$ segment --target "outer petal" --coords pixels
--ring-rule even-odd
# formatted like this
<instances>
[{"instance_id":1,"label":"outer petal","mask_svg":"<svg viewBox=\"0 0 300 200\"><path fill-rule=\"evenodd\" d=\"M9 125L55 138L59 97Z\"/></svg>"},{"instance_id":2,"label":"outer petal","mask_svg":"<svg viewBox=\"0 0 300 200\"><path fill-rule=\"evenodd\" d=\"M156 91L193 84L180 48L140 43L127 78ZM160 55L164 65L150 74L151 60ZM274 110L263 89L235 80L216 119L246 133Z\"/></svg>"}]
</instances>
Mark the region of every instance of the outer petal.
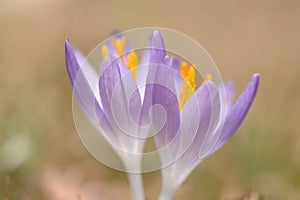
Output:
<instances>
[{"instance_id":1,"label":"outer petal","mask_svg":"<svg viewBox=\"0 0 300 200\"><path fill-rule=\"evenodd\" d=\"M208 81L201 85L201 87L194 93L197 97L200 117L196 136L192 144L189 149L190 156L194 162L194 166L198 165L199 161L199 154L201 155L208 148L212 145L208 139L211 133L215 130L219 120L220 112L220 103L219 92L217 87L212 81ZM187 120L193 120L191 115Z\"/></svg>"},{"instance_id":2,"label":"outer petal","mask_svg":"<svg viewBox=\"0 0 300 200\"><path fill-rule=\"evenodd\" d=\"M108 55L103 62L102 65L106 68L99 80L99 85L100 95L103 107L105 114L109 121L112 125L113 131L119 141L111 140L111 142L118 146L118 147L131 152L137 152L141 151L143 146L144 142L134 137L143 137L148 133L148 129L140 129L136 122L136 117L130 115L136 115L140 115L141 111L141 102L139 93L137 88L136 83L131 73L126 66L124 66L121 60L117 57L110 55Z\"/></svg>"},{"instance_id":3,"label":"outer petal","mask_svg":"<svg viewBox=\"0 0 300 200\"><path fill-rule=\"evenodd\" d=\"M159 31L155 31L152 38L152 46L153 48L150 55L150 62L147 83L154 83L151 87L153 93L151 94L152 98L152 105L161 105L160 109L154 109L152 112L152 120L154 133L157 134L155 138L158 148L159 148L170 142L178 130L180 120L179 113L178 104L178 100L176 94L174 82L174 77L169 74L174 74L175 71L170 64L170 59L166 56L166 52L163 40L161 35ZM146 88L146 95L150 95L148 94ZM165 119L162 119L164 115Z\"/></svg>"},{"instance_id":4,"label":"outer petal","mask_svg":"<svg viewBox=\"0 0 300 200\"><path fill-rule=\"evenodd\" d=\"M167 144L171 142L178 132L179 128L180 118L178 107L178 100L176 94L167 87L161 84L153 84L153 105L159 105L162 107L152 110L152 115L153 131L155 135L155 140L158 148L160 148Z\"/></svg>"},{"instance_id":5,"label":"outer petal","mask_svg":"<svg viewBox=\"0 0 300 200\"><path fill-rule=\"evenodd\" d=\"M225 95L225 99L226 103L225 101L226 110L231 107L234 97L234 86L232 82L230 81L226 81L220 86L219 91L220 89L220 96L223 95ZM221 96L220 98L222 98Z\"/></svg>"},{"instance_id":6,"label":"outer petal","mask_svg":"<svg viewBox=\"0 0 300 200\"><path fill-rule=\"evenodd\" d=\"M180 129L180 137L176 138L178 141L178 145L170 149L177 156L174 156L177 160L170 166L164 169L163 170L163 176L175 178L178 185L180 185L185 179L200 162L199 155L202 148L205 144L204 144L206 136L214 129L217 123L220 109L218 90L217 86L213 82L208 81L200 86L194 94L185 104L181 112L181 119L182 121ZM175 177L172 177L172 173Z\"/></svg>"},{"instance_id":7,"label":"outer petal","mask_svg":"<svg viewBox=\"0 0 300 200\"><path fill-rule=\"evenodd\" d=\"M110 118L112 117L111 114L111 101L112 97L115 87L119 81L122 81L122 76L126 74L128 71L125 66L122 65L119 58L115 56L111 55L108 55L103 61L100 68L103 68L104 70L99 80L99 87L101 100L103 105L103 109L106 115ZM122 98L124 99L120 99L120 101L125 101L126 99Z\"/></svg>"},{"instance_id":8,"label":"outer petal","mask_svg":"<svg viewBox=\"0 0 300 200\"><path fill-rule=\"evenodd\" d=\"M219 128L221 128L221 133L219 139L214 148L213 152L217 150L224 144L228 141L233 134L238 128L244 119L253 101L256 94L259 82L259 74L254 74L250 81L242 93L238 98L235 103L230 109L226 116L224 124L224 126Z\"/></svg>"},{"instance_id":9,"label":"outer petal","mask_svg":"<svg viewBox=\"0 0 300 200\"><path fill-rule=\"evenodd\" d=\"M65 53L66 65L70 80L72 85L74 85L74 83L76 80L78 71L80 70L80 65L78 64L78 60L77 60L73 50L70 44L68 39L66 39L65 42Z\"/></svg>"},{"instance_id":10,"label":"outer petal","mask_svg":"<svg viewBox=\"0 0 300 200\"><path fill-rule=\"evenodd\" d=\"M151 48L147 50L147 55L149 52L149 59L148 63L143 63L143 65L147 65L146 67L148 70L146 81L146 85L144 98L142 98L143 100L142 112L140 113L145 113L145 114L140 116L139 119L139 124L149 124L150 122L149 116L147 114L149 110L152 105L153 93L154 95L153 87L153 83L156 83L157 77L157 72L159 68L163 63L166 55L166 53L163 40L159 32L155 31L152 37L151 44Z\"/></svg>"},{"instance_id":11,"label":"outer petal","mask_svg":"<svg viewBox=\"0 0 300 200\"><path fill-rule=\"evenodd\" d=\"M156 31L153 34L152 38L152 42L150 52L149 63L147 63L148 67L147 83L151 83L156 82L154 81L158 79L157 75L161 75L159 76L162 77L162 74L158 73L159 67L160 65L164 65L165 62L166 52L163 40L161 35L160 32ZM164 77L166 77L164 73ZM147 92L146 90L146 94L147 96Z\"/></svg>"},{"instance_id":12,"label":"outer petal","mask_svg":"<svg viewBox=\"0 0 300 200\"><path fill-rule=\"evenodd\" d=\"M100 123L101 127L105 130L110 130L110 126L105 116L104 115L102 110L98 103L92 90L86 75L81 68L75 55L74 50L71 46L68 40L66 38L65 45L65 51L66 65L69 76L75 93L80 105L84 112L87 117L95 127L95 128L99 130L99 126L98 122ZM99 121L96 117L96 113L99 118Z\"/></svg>"},{"instance_id":13,"label":"outer petal","mask_svg":"<svg viewBox=\"0 0 300 200\"><path fill-rule=\"evenodd\" d=\"M159 31L155 31L152 38L152 45L153 45L149 61L149 70L147 79L147 83L151 83L152 81L155 83L162 83L164 84L173 91L175 90L174 78L174 74L176 73L179 68L178 63L174 58L169 58L166 54L165 46L161 35Z\"/></svg>"},{"instance_id":14,"label":"outer petal","mask_svg":"<svg viewBox=\"0 0 300 200\"><path fill-rule=\"evenodd\" d=\"M95 69L94 68L88 61L85 57L80 51L80 50L74 47L72 47L73 51L79 65L87 78L87 80L98 102L102 107L100 99L99 92L98 84L99 76Z\"/></svg>"},{"instance_id":15,"label":"outer petal","mask_svg":"<svg viewBox=\"0 0 300 200\"><path fill-rule=\"evenodd\" d=\"M86 76L80 67L79 63L78 65L78 60L83 61L79 58L77 61L74 51L69 42L66 38L65 45L65 51L66 65L69 76L73 87L80 104L82 107L84 112L92 123L96 126L95 110L93 109L96 101L94 94L86 77ZM90 106L92 105L93 107Z\"/></svg>"}]
</instances>

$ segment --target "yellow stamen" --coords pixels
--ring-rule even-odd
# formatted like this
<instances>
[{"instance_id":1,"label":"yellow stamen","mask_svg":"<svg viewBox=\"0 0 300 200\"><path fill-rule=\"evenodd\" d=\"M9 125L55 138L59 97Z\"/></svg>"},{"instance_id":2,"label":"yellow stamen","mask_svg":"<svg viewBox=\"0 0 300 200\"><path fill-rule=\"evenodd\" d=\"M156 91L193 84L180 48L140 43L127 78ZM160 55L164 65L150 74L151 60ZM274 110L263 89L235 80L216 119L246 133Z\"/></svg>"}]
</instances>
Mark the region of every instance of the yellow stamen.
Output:
<instances>
[{"instance_id":1,"label":"yellow stamen","mask_svg":"<svg viewBox=\"0 0 300 200\"><path fill-rule=\"evenodd\" d=\"M127 60L128 60L127 65L128 68L131 72L135 80L136 78L136 70L137 62L138 62L136 53L132 50L129 54Z\"/></svg>"},{"instance_id":2,"label":"yellow stamen","mask_svg":"<svg viewBox=\"0 0 300 200\"><path fill-rule=\"evenodd\" d=\"M180 65L180 73L184 80L183 81L180 92L179 103L179 110L181 110L184 104L190 97L194 92L196 87L195 82L195 66L193 65L191 65L185 62L182 62Z\"/></svg>"},{"instance_id":3,"label":"yellow stamen","mask_svg":"<svg viewBox=\"0 0 300 200\"><path fill-rule=\"evenodd\" d=\"M204 82L212 80L212 76L210 74L206 74L206 75L203 81Z\"/></svg>"},{"instance_id":4,"label":"yellow stamen","mask_svg":"<svg viewBox=\"0 0 300 200\"><path fill-rule=\"evenodd\" d=\"M111 38L110 41L114 47L115 48L115 52L121 57L123 62L125 63L126 61L124 56L123 53L127 39L124 35L122 38Z\"/></svg>"},{"instance_id":5,"label":"yellow stamen","mask_svg":"<svg viewBox=\"0 0 300 200\"><path fill-rule=\"evenodd\" d=\"M107 56L108 52L108 50L107 45L103 45L102 48L102 57L103 59Z\"/></svg>"},{"instance_id":6,"label":"yellow stamen","mask_svg":"<svg viewBox=\"0 0 300 200\"><path fill-rule=\"evenodd\" d=\"M127 61L124 55L124 50L127 40L128 39L124 36L120 38L115 38L115 37L110 39L111 44L112 44L115 49L115 53L119 56L120 56L123 62L128 68L131 72L134 78L136 79L136 67L138 62L138 58L135 52L133 51L130 52L127 57ZM104 58L106 57L108 53L108 49L107 45L103 45L102 48L102 57Z\"/></svg>"}]
</instances>

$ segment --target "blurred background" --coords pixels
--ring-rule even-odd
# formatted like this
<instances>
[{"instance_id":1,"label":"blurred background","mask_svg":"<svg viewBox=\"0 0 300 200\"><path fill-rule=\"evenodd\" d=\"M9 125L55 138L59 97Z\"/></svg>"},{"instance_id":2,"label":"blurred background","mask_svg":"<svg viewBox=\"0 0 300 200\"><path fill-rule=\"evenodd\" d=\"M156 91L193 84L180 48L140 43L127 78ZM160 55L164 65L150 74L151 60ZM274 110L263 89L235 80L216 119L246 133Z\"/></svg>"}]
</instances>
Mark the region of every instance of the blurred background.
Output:
<instances>
[{"instance_id":1,"label":"blurred background","mask_svg":"<svg viewBox=\"0 0 300 200\"><path fill-rule=\"evenodd\" d=\"M72 90L65 67L64 58L64 39L68 36L70 40L86 54L94 47L116 29L124 30L144 26L156 26L174 29L189 35L206 48L218 66L224 79L231 79L236 85L237 95L241 92L254 72L261 73L261 82L256 99L246 119L235 135L222 149L199 165L178 191L175 199L222 199L226 200L249 199L295 200L300 198L300 127L299 122L300 104L300 24L300 1L294 0L241 1L231 0L214 2L193 0L189 1L161 1L157 0L147 1L134 0L130 1L30 0L1 0L0 6L0 199L19 200L31 200L35 199L58 200L131 199L125 174L106 167L93 158L82 145L75 130L72 114ZM159 171L143 175L147 199L152 200L157 199L160 187Z\"/></svg>"}]
</instances>

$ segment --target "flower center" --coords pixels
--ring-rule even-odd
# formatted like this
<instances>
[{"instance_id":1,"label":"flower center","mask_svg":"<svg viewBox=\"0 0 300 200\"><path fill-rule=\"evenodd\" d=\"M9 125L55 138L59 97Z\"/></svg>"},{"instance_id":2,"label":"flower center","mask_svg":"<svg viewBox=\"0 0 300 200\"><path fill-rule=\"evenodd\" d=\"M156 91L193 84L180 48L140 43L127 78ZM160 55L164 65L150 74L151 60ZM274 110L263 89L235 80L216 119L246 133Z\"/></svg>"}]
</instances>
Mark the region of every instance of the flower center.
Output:
<instances>
[{"instance_id":1,"label":"flower center","mask_svg":"<svg viewBox=\"0 0 300 200\"><path fill-rule=\"evenodd\" d=\"M180 73L183 79L179 95L179 99L178 103L179 107L179 110L181 110L186 101L190 98L195 91L196 87L195 80L195 72L196 66L190 64L186 62L181 62L180 65L179 70L180 68ZM136 78L136 69L138 62L138 57L135 51L131 50L129 54L125 58L124 51L127 40L128 39L124 36L120 38L112 38L111 37L110 42L113 46L117 55L120 56L123 62L128 68L131 72L135 80ZM102 58L104 58L110 53L108 48L107 45L103 45L101 51L102 49ZM203 82L208 81L212 79L212 76L208 73L204 78Z\"/></svg>"},{"instance_id":2,"label":"flower center","mask_svg":"<svg viewBox=\"0 0 300 200\"><path fill-rule=\"evenodd\" d=\"M112 38L111 37L110 42L113 46L117 55L120 56L123 62L128 68L131 72L135 80L136 78L136 67L138 62L138 58L136 53L134 52L136 51L131 50L127 57L127 61L124 55L124 50L127 40L128 39L124 36L120 38ZM108 49L107 45L103 45L102 48L102 58L105 58L109 52L108 53Z\"/></svg>"},{"instance_id":3,"label":"flower center","mask_svg":"<svg viewBox=\"0 0 300 200\"><path fill-rule=\"evenodd\" d=\"M108 50L107 45L103 45L101 51L102 49L102 57L103 59L107 56L108 52Z\"/></svg>"},{"instance_id":4,"label":"flower center","mask_svg":"<svg viewBox=\"0 0 300 200\"><path fill-rule=\"evenodd\" d=\"M124 35L122 38L111 38L110 41L113 46L114 46L116 54L120 56L121 57L123 62L125 63L125 58L123 53L124 51L125 45L127 41L127 39Z\"/></svg>"},{"instance_id":5,"label":"flower center","mask_svg":"<svg viewBox=\"0 0 300 200\"><path fill-rule=\"evenodd\" d=\"M131 50L131 51L128 56L127 61L127 66L128 68L131 72L135 80L136 78L136 68L138 60L138 58L135 52L136 51Z\"/></svg>"},{"instance_id":6,"label":"flower center","mask_svg":"<svg viewBox=\"0 0 300 200\"><path fill-rule=\"evenodd\" d=\"M180 91L179 98L179 110L181 110L186 101L189 99L194 92L196 88L195 79L195 72L196 66L194 65L190 65L190 64L185 62L181 62L180 67L180 73L183 79L183 80ZM203 82L212 80L212 76L210 74L206 74L206 75L204 78Z\"/></svg>"},{"instance_id":7,"label":"flower center","mask_svg":"<svg viewBox=\"0 0 300 200\"><path fill-rule=\"evenodd\" d=\"M180 69L180 73L183 79L182 85L181 86L179 100L179 110L181 110L184 104L190 97L194 92L196 87L195 82L195 66L193 65L191 65L185 62L181 62L179 69Z\"/></svg>"}]
</instances>

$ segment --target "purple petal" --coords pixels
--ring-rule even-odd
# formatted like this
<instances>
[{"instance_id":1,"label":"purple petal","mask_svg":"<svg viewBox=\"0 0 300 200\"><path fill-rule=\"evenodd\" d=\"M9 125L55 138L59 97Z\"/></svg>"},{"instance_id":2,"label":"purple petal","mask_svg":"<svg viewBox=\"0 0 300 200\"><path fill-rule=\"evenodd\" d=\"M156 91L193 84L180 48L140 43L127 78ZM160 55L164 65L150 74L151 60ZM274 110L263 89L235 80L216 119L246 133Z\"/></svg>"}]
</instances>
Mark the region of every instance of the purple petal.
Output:
<instances>
[{"instance_id":1,"label":"purple petal","mask_svg":"<svg viewBox=\"0 0 300 200\"><path fill-rule=\"evenodd\" d=\"M158 148L159 148L169 143L174 137L178 131L179 128L180 118L178 107L178 100L176 94L167 87L160 84L153 84L153 105L158 105L162 106L152 110L152 115L153 131L155 135L155 140L157 144Z\"/></svg>"},{"instance_id":2,"label":"purple petal","mask_svg":"<svg viewBox=\"0 0 300 200\"><path fill-rule=\"evenodd\" d=\"M99 83L100 96L105 114L113 121L112 110L112 100L119 102L115 102L114 106L119 106L123 109L127 109L130 98L129 90L133 92L137 87L132 75L127 67L123 63L119 57L111 56L113 55L108 55L103 61L101 67L105 69L100 78ZM135 95L136 100L131 101L137 103L141 103L139 95Z\"/></svg>"},{"instance_id":3,"label":"purple petal","mask_svg":"<svg viewBox=\"0 0 300 200\"><path fill-rule=\"evenodd\" d=\"M166 52L164 42L162 37L159 31L154 31L152 39L152 45L151 47L152 49L149 60L150 63L156 63L160 64L163 63L166 55Z\"/></svg>"},{"instance_id":4,"label":"purple petal","mask_svg":"<svg viewBox=\"0 0 300 200\"><path fill-rule=\"evenodd\" d=\"M152 48L149 61L149 70L147 80L148 83L152 81L154 81L154 83L163 83L173 90L175 89L174 80L174 75L176 72L176 64L175 60L170 58L166 56L166 52L164 42L162 37L159 31L155 31L152 38Z\"/></svg>"},{"instance_id":5,"label":"purple petal","mask_svg":"<svg viewBox=\"0 0 300 200\"><path fill-rule=\"evenodd\" d=\"M230 109L226 116L225 120L224 125L222 128L222 133L221 131L220 137L214 148L214 151L218 150L220 147L226 143L238 128L244 119L253 101L256 94L259 83L259 74L254 74L250 81L242 93L238 98L235 103Z\"/></svg>"},{"instance_id":6,"label":"purple petal","mask_svg":"<svg viewBox=\"0 0 300 200\"><path fill-rule=\"evenodd\" d=\"M87 78L86 79L88 82L93 92L96 97L97 101L100 105L101 107L101 102L100 100L98 84L99 76L95 69L94 68L80 51L80 50L74 47L72 47L74 54L81 69Z\"/></svg>"},{"instance_id":7,"label":"purple petal","mask_svg":"<svg viewBox=\"0 0 300 200\"><path fill-rule=\"evenodd\" d=\"M166 74L173 73L174 69L171 67L169 58L166 56L166 52L164 42L161 35L159 31L155 31L152 37L152 41L150 51L149 63L148 70L147 83L143 107L144 109L148 110L151 105L155 106L152 110L152 120L154 132L158 134L155 137L158 147L169 142L177 132L179 125L179 121L178 99L177 99L174 85L173 76L166 76ZM160 105L160 107L157 107L154 105Z\"/></svg>"},{"instance_id":8,"label":"purple petal","mask_svg":"<svg viewBox=\"0 0 300 200\"><path fill-rule=\"evenodd\" d=\"M73 50L70 44L68 39L66 39L65 42L65 53L66 65L70 80L72 85L74 85L75 79L76 81L77 74L80 68L80 67L77 60L75 55L74 54Z\"/></svg>"},{"instance_id":9,"label":"purple petal","mask_svg":"<svg viewBox=\"0 0 300 200\"><path fill-rule=\"evenodd\" d=\"M145 95L144 96L143 101L142 112L140 113L144 113L144 114L140 116L140 121L139 119L140 124L148 124L150 121L149 116L145 113L148 113L149 109L152 105L152 100L154 92L153 89L153 83L157 83L157 79L162 79L158 77L157 76L160 65L163 65L164 60L166 56L166 53L164 43L161 35L158 30L153 33L153 34L151 42L151 46L150 48L146 50L147 54L149 53L149 62L147 63L143 63L143 64L148 70L146 81Z\"/></svg>"},{"instance_id":10,"label":"purple petal","mask_svg":"<svg viewBox=\"0 0 300 200\"><path fill-rule=\"evenodd\" d=\"M124 65L123 65L118 57L112 55L108 55L103 61L100 67L100 68L104 69L104 70L99 80L99 85L100 95L103 107L103 111L104 110L106 114L109 114L111 109L111 100L114 89L116 85L121 79L122 76L128 72L128 71Z\"/></svg>"},{"instance_id":11,"label":"purple petal","mask_svg":"<svg viewBox=\"0 0 300 200\"><path fill-rule=\"evenodd\" d=\"M171 57L170 59L170 63L169 64L176 72L180 73L180 68L179 70L180 63L179 59L175 57Z\"/></svg>"},{"instance_id":12,"label":"purple petal","mask_svg":"<svg viewBox=\"0 0 300 200\"><path fill-rule=\"evenodd\" d=\"M66 38L65 45L65 54L67 70L73 87L80 104L82 107L85 113L91 121L94 121L95 119L93 115L95 113L91 109L90 105L94 106L96 100L93 92L92 91L90 86L84 73L80 67L77 60L73 49L70 44L68 40Z\"/></svg>"},{"instance_id":13,"label":"purple petal","mask_svg":"<svg viewBox=\"0 0 300 200\"><path fill-rule=\"evenodd\" d=\"M225 103L227 108L231 108L230 107L232 104L234 96L234 86L232 82L230 81L225 81L223 85L225 94L225 98L226 102ZM222 89L222 85L220 89L222 92L223 87Z\"/></svg>"},{"instance_id":14,"label":"purple petal","mask_svg":"<svg viewBox=\"0 0 300 200\"><path fill-rule=\"evenodd\" d=\"M200 161L199 156L209 145L206 140L209 135L216 127L218 123L220 112L220 102L218 90L217 86L211 81L207 81L200 86L195 92L193 96L187 101L182 110L183 115L182 116L183 123L182 121L183 128L182 133L185 135L182 135L182 140L190 140L186 144L191 141L191 143L187 150L179 160L182 163L179 165L185 165L184 163L188 162L190 164L186 168L185 177L198 165ZM190 130L191 125L195 119L198 122L196 130ZM196 104L195 106L192 100L194 98L196 98ZM197 112L194 111L198 108ZM196 133L193 132L196 131Z\"/></svg>"},{"instance_id":15,"label":"purple petal","mask_svg":"<svg viewBox=\"0 0 300 200\"><path fill-rule=\"evenodd\" d=\"M116 144L120 147L124 148L129 151L136 151L137 149L141 150L144 143L140 141L137 137L142 138L146 137L149 129L145 128L141 128L137 125L138 120L138 116L142 115L141 112L141 101L140 97L135 80L129 70L118 57L110 55L103 60L102 66L106 68L99 80L99 87L100 95L104 112L110 123L112 125L113 131L119 139Z\"/></svg>"},{"instance_id":16,"label":"purple petal","mask_svg":"<svg viewBox=\"0 0 300 200\"><path fill-rule=\"evenodd\" d=\"M216 127L220 110L220 106L218 89L216 85L210 81L207 81L199 87L191 97L185 104L181 112L180 134L174 140L168 151L171 152L164 152L160 154L161 159L163 164L171 164L172 158L174 163L168 167L163 169L163 176L176 176L177 183L179 186L192 171L201 161L199 158L199 154L204 144L206 136Z\"/></svg>"},{"instance_id":17,"label":"purple petal","mask_svg":"<svg viewBox=\"0 0 300 200\"><path fill-rule=\"evenodd\" d=\"M198 155L203 153L210 145L208 139L209 135L214 131L219 121L220 111L220 103L219 92L217 87L213 82L209 81L208 81L203 84L202 84L200 88L195 92L195 95L197 95L199 110L200 108L200 117L199 124L196 136L191 146L191 151L197 152L198 153L197 157L199 156Z\"/></svg>"},{"instance_id":18,"label":"purple petal","mask_svg":"<svg viewBox=\"0 0 300 200\"><path fill-rule=\"evenodd\" d=\"M69 42L66 38L65 45L65 51L66 65L69 76L76 96L83 111L87 117L95 127L99 130L98 119L97 121L96 114L101 117L99 121L102 126L103 129L109 129L109 125L106 118L103 114L102 110L99 105L93 92L85 74L80 67L76 58L74 51Z\"/></svg>"}]
</instances>

